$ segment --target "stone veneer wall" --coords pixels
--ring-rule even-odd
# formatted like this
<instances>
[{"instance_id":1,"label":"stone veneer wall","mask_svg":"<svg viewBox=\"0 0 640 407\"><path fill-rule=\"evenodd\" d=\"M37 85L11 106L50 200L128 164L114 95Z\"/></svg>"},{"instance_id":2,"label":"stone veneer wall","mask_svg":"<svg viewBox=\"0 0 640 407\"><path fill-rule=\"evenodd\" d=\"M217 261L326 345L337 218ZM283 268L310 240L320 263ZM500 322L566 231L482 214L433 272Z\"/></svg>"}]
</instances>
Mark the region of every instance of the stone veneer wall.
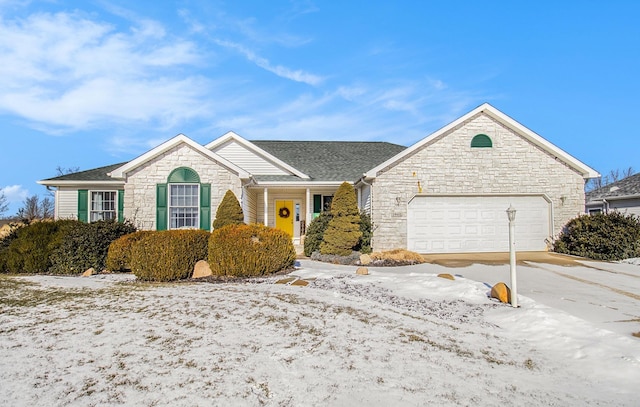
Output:
<instances>
[{"instance_id":1,"label":"stone veneer wall","mask_svg":"<svg viewBox=\"0 0 640 407\"><path fill-rule=\"evenodd\" d=\"M201 183L211 183L211 221L214 220L217 208L227 190L231 189L240 201L242 194L241 180L237 175L185 144L181 144L140 166L128 174L125 186L124 207L124 217L131 220L140 228L147 230L156 230L156 185L160 183L166 183L169 175L175 168L187 167L192 169L198 173Z\"/></svg>"},{"instance_id":2,"label":"stone veneer wall","mask_svg":"<svg viewBox=\"0 0 640 407\"><path fill-rule=\"evenodd\" d=\"M552 200L553 212L553 231L555 236L569 220L584 212L585 195L583 177L563 162L519 136L512 130L481 112L411 155L398 164L385 170L375 179L372 207L375 229L373 242L375 251L407 247L407 209L409 200L418 193L418 179L422 186L422 194L495 194L524 193L545 194ZM493 148L470 148L471 140L477 134L487 134L493 142Z\"/></svg>"}]
</instances>

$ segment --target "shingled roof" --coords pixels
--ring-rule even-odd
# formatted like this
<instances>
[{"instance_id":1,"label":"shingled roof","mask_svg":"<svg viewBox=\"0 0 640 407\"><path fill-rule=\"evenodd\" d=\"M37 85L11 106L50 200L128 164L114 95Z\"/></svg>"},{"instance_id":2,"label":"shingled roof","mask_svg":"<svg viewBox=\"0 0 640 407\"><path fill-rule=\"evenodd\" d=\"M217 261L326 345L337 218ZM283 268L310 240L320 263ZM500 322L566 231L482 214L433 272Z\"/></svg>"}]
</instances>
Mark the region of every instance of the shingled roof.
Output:
<instances>
[{"instance_id":1,"label":"shingled roof","mask_svg":"<svg viewBox=\"0 0 640 407\"><path fill-rule=\"evenodd\" d=\"M253 144L308 175L315 181L356 181L367 171L402 151L407 147L387 142L360 142L326 141L280 141L252 140ZM263 179L259 175L258 180Z\"/></svg>"},{"instance_id":2,"label":"shingled roof","mask_svg":"<svg viewBox=\"0 0 640 407\"><path fill-rule=\"evenodd\" d=\"M300 171L310 176L312 181L357 181L363 173L390 158L406 148L400 145L384 142L353 142L331 141L273 141L258 140L250 142ZM126 162L55 177L43 180L43 184L62 180L67 182L78 181L86 182L115 181L106 174L124 165ZM257 181L275 181L282 182L301 181L295 176L255 175Z\"/></svg>"},{"instance_id":3,"label":"shingled roof","mask_svg":"<svg viewBox=\"0 0 640 407\"><path fill-rule=\"evenodd\" d=\"M127 163L125 162L123 163L119 163L97 168L73 173L63 175L43 180L43 182L54 181L113 181L115 180L106 174Z\"/></svg>"},{"instance_id":4,"label":"shingled roof","mask_svg":"<svg viewBox=\"0 0 640 407\"><path fill-rule=\"evenodd\" d=\"M587 202L597 200L620 197L640 196L640 173L629 176L623 179L589 192L586 194Z\"/></svg>"}]
</instances>

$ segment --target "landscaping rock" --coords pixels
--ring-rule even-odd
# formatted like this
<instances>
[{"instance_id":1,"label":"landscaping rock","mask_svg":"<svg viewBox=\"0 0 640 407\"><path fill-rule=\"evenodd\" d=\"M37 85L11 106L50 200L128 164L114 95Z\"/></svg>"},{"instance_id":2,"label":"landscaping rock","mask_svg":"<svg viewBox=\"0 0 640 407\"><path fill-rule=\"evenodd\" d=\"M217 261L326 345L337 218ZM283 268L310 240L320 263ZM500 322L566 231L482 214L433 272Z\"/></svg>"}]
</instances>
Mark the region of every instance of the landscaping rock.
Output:
<instances>
[{"instance_id":1,"label":"landscaping rock","mask_svg":"<svg viewBox=\"0 0 640 407\"><path fill-rule=\"evenodd\" d=\"M370 256L367 254L361 254L360 257L360 264L365 266L370 264L372 260Z\"/></svg>"},{"instance_id":2,"label":"landscaping rock","mask_svg":"<svg viewBox=\"0 0 640 407\"><path fill-rule=\"evenodd\" d=\"M491 292L491 298L495 298L499 300L504 303L511 303L511 295L509 287L503 282L499 282L492 287Z\"/></svg>"},{"instance_id":3,"label":"landscaping rock","mask_svg":"<svg viewBox=\"0 0 640 407\"><path fill-rule=\"evenodd\" d=\"M212 272L209 265L207 261L203 260L200 260L195 264L193 273L192 278L196 279L197 278L212 276Z\"/></svg>"},{"instance_id":4,"label":"landscaping rock","mask_svg":"<svg viewBox=\"0 0 640 407\"><path fill-rule=\"evenodd\" d=\"M81 275L84 277L86 277L91 276L97 274L94 268L89 268Z\"/></svg>"},{"instance_id":5,"label":"landscaping rock","mask_svg":"<svg viewBox=\"0 0 640 407\"><path fill-rule=\"evenodd\" d=\"M437 277L438 277L451 280L455 280L454 276L450 275L452 274L444 273L442 273L437 275Z\"/></svg>"},{"instance_id":6,"label":"landscaping rock","mask_svg":"<svg viewBox=\"0 0 640 407\"><path fill-rule=\"evenodd\" d=\"M359 275L369 275L368 268L364 267L360 267L356 270L356 274Z\"/></svg>"}]
</instances>

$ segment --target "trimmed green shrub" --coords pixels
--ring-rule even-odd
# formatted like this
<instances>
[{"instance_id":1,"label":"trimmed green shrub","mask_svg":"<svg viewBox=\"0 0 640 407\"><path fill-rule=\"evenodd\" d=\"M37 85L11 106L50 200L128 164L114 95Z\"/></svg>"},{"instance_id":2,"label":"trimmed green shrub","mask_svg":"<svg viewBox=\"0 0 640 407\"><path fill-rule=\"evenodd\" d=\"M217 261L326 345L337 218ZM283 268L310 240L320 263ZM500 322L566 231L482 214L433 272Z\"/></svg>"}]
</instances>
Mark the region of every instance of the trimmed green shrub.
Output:
<instances>
[{"instance_id":1,"label":"trimmed green shrub","mask_svg":"<svg viewBox=\"0 0 640 407\"><path fill-rule=\"evenodd\" d=\"M216 217L212 225L214 229L217 229L230 224L244 224L244 217L243 212L238 200L235 195L231 190L228 190L219 205L216 212Z\"/></svg>"},{"instance_id":2,"label":"trimmed green shrub","mask_svg":"<svg viewBox=\"0 0 640 407\"><path fill-rule=\"evenodd\" d=\"M198 260L206 260L210 234L208 231L192 229L184 230L152 231L145 234L132 244L130 262L131 270L140 281L150 281L165 282L189 278Z\"/></svg>"},{"instance_id":3,"label":"trimmed green shrub","mask_svg":"<svg viewBox=\"0 0 640 407\"><path fill-rule=\"evenodd\" d=\"M0 273L4 273L8 272L7 259L7 255L9 247L12 242L18 238L18 232L19 228L23 227L23 224L10 224L10 229L8 233L4 237L0 239Z\"/></svg>"},{"instance_id":4,"label":"trimmed green shrub","mask_svg":"<svg viewBox=\"0 0 640 407\"><path fill-rule=\"evenodd\" d=\"M51 272L52 263L56 252L58 252L65 238L75 227L78 222L71 220L60 220L56 221L43 221L33 222L28 225L19 227L7 237L11 241L1 250L0 255L3 272L16 273L46 273Z\"/></svg>"},{"instance_id":5,"label":"trimmed green shrub","mask_svg":"<svg viewBox=\"0 0 640 407\"><path fill-rule=\"evenodd\" d=\"M372 252L371 242L373 235L373 224L370 216L364 211L360 211L360 226L361 236L357 244L353 248L353 250L364 254L368 254Z\"/></svg>"},{"instance_id":6,"label":"trimmed green shrub","mask_svg":"<svg viewBox=\"0 0 640 407\"><path fill-rule=\"evenodd\" d=\"M612 212L605 214L583 215L573 219L568 223L554 243L554 252L569 254L599 260L618 260L640 256L640 219L633 215L625 215L618 212Z\"/></svg>"},{"instance_id":7,"label":"trimmed green shrub","mask_svg":"<svg viewBox=\"0 0 640 407\"><path fill-rule=\"evenodd\" d=\"M357 244L362 234L360 230L360 214L357 205L356 195L352 186L345 181L338 189L332 201L331 210L332 218L329 222L323 237L323 241L320 246L320 254L333 254L343 256L347 256L352 252L352 248Z\"/></svg>"},{"instance_id":8,"label":"trimmed green shrub","mask_svg":"<svg viewBox=\"0 0 640 407\"><path fill-rule=\"evenodd\" d=\"M329 223L332 218L330 212L322 212L319 216L312 220L307 229L304 240L304 252L305 256L310 257L315 252L320 250L320 246L325 232Z\"/></svg>"},{"instance_id":9,"label":"trimmed green shrub","mask_svg":"<svg viewBox=\"0 0 640 407\"><path fill-rule=\"evenodd\" d=\"M151 233L150 231L139 231L125 235L113 241L109 246L106 261L106 268L111 271L131 271L131 254L132 246L145 235Z\"/></svg>"},{"instance_id":10,"label":"trimmed green shrub","mask_svg":"<svg viewBox=\"0 0 640 407\"><path fill-rule=\"evenodd\" d=\"M106 268L106 261L109 245L115 240L122 236L136 231L136 227L131 222L118 222L114 220L107 220L88 223L76 221L74 225L65 235L60 245L52 254L50 272L57 274L76 274L81 273L92 267L99 272Z\"/></svg>"},{"instance_id":11,"label":"trimmed green shrub","mask_svg":"<svg viewBox=\"0 0 640 407\"><path fill-rule=\"evenodd\" d=\"M283 231L257 224L248 225L228 225L212 232L209 242L208 261L213 274L223 276L236 276L240 277L259 276L275 273L293 265L295 258L295 250L290 235Z\"/></svg>"}]
</instances>

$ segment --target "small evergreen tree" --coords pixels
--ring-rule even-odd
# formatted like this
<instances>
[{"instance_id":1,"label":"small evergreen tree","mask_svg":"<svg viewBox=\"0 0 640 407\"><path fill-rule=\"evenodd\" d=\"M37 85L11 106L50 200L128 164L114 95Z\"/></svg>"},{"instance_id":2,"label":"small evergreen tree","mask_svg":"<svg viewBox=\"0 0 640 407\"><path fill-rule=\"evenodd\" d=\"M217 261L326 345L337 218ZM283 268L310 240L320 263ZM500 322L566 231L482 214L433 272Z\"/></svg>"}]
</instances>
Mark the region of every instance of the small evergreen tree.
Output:
<instances>
[{"instance_id":1,"label":"small evergreen tree","mask_svg":"<svg viewBox=\"0 0 640 407\"><path fill-rule=\"evenodd\" d=\"M228 190L219 205L216 212L216 217L213 223L213 228L217 229L223 226L233 224L244 224L244 215L241 207L234 193L230 190Z\"/></svg>"},{"instance_id":2,"label":"small evergreen tree","mask_svg":"<svg viewBox=\"0 0 640 407\"><path fill-rule=\"evenodd\" d=\"M321 212L318 217L312 220L306 231L304 242L304 252L305 256L310 257L315 252L320 250L320 246L323 240L323 236L332 217L330 212Z\"/></svg>"},{"instance_id":3,"label":"small evergreen tree","mask_svg":"<svg viewBox=\"0 0 640 407\"><path fill-rule=\"evenodd\" d=\"M371 253L372 251L371 243L373 235L373 226L372 221L370 215L363 210L360 213L360 231L363 233L353 250L358 251L362 253L367 254Z\"/></svg>"},{"instance_id":4,"label":"small evergreen tree","mask_svg":"<svg viewBox=\"0 0 640 407\"><path fill-rule=\"evenodd\" d=\"M357 205L356 196L352 186L345 181L338 189L332 201L331 210L332 217L324 234L323 241L320 247L321 254L331 254L343 256L351 254L353 246L356 246L362 234L360 227L360 214Z\"/></svg>"}]
</instances>

